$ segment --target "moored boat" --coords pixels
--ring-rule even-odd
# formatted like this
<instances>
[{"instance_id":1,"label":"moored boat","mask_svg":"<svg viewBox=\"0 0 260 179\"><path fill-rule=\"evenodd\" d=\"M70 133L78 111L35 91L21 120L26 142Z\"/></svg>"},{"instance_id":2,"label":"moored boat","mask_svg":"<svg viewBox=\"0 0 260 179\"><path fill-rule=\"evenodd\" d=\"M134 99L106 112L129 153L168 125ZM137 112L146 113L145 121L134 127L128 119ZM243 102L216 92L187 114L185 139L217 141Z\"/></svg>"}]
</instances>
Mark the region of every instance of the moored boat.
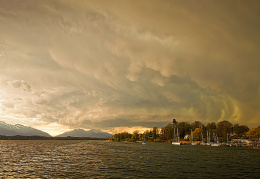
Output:
<instances>
[{"instance_id":1,"label":"moored boat","mask_svg":"<svg viewBox=\"0 0 260 179\"><path fill-rule=\"evenodd\" d=\"M179 142L172 142L173 145L181 145L181 143Z\"/></svg>"},{"instance_id":2,"label":"moored boat","mask_svg":"<svg viewBox=\"0 0 260 179\"><path fill-rule=\"evenodd\" d=\"M222 144L218 143L212 143L211 146L220 146Z\"/></svg>"},{"instance_id":3,"label":"moored boat","mask_svg":"<svg viewBox=\"0 0 260 179\"><path fill-rule=\"evenodd\" d=\"M142 143L144 146L146 144L145 139L145 132L144 135L144 139Z\"/></svg>"},{"instance_id":4,"label":"moored boat","mask_svg":"<svg viewBox=\"0 0 260 179\"><path fill-rule=\"evenodd\" d=\"M171 143L174 145L182 145L180 142L180 138L178 128L176 122L176 121L174 118L173 120L172 124L173 122L174 132L174 142ZM177 128L177 136L176 138L175 132L175 128Z\"/></svg>"}]
</instances>

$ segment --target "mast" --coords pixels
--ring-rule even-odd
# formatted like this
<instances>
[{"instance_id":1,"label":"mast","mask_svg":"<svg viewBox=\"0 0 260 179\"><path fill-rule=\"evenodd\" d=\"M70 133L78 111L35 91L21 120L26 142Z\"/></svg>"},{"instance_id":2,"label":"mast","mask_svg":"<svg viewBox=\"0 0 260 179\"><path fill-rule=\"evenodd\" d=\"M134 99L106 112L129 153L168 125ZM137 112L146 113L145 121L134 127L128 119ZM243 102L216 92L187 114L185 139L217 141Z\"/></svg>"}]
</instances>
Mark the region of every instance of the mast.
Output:
<instances>
[{"instance_id":1,"label":"mast","mask_svg":"<svg viewBox=\"0 0 260 179\"><path fill-rule=\"evenodd\" d=\"M177 123L176 119L173 119L173 122L172 122L174 130L174 142L176 142L175 128L177 124ZM177 128L177 130L178 130L178 129Z\"/></svg>"},{"instance_id":2,"label":"mast","mask_svg":"<svg viewBox=\"0 0 260 179\"><path fill-rule=\"evenodd\" d=\"M207 133L207 143L209 143L208 140L208 130Z\"/></svg>"},{"instance_id":3,"label":"mast","mask_svg":"<svg viewBox=\"0 0 260 179\"><path fill-rule=\"evenodd\" d=\"M210 141L210 134L207 130L207 142L209 145Z\"/></svg>"},{"instance_id":4,"label":"mast","mask_svg":"<svg viewBox=\"0 0 260 179\"><path fill-rule=\"evenodd\" d=\"M193 143L193 133L191 128L191 143Z\"/></svg>"},{"instance_id":5,"label":"mast","mask_svg":"<svg viewBox=\"0 0 260 179\"><path fill-rule=\"evenodd\" d=\"M179 132L178 131L178 126L177 128L177 142L180 142Z\"/></svg>"},{"instance_id":6,"label":"mast","mask_svg":"<svg viewBox=\"0 0 260 179\"><path fill-rule=\"evenodd\" d=\"M229 133L227 133L227 142L228 144L228 139Z\"/></svg>"},{"instance_id":7,"label":"mast","mask_svg":"<svg viewBox=\"0 0 260 179\"><path fill-rule=\"evenodd\" d=\"M176 142L176 138L175 131L175 126L174 128L174 142Z\"/></svg>"}]
</instances>

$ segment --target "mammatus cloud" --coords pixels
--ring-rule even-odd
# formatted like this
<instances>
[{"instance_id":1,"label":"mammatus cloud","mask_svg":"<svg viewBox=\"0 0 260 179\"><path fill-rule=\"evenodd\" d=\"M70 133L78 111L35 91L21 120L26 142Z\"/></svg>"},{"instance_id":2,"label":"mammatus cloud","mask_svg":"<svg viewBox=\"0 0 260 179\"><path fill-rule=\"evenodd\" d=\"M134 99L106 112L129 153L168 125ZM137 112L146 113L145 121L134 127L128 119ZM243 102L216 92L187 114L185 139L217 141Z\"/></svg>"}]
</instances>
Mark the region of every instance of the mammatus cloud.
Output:
<instances>
[{"instance_id":1,"label":"mammatus cloud","mask_svg":"<svg viewBox=\"0 0 260 179\"><path fill-rule=\"evenodd\" d=\"M227 2L223 1L213 2L164 2L154 1L150 2L92 1L81 1L73 2L65 0L40 2L35 5L32 1L0 1L0 39L0 86L0 118L11 123L20 123L32 125L42 129L51 130L51 124L57 128L98 128L106 130L150 128L156 125L160 127L166 125L174 118L178 120L191 122L198 120L204 123L223 120L253 126L259 125L260 81L259 41L258 12L259 2L245 3L241 1Z\"/></svg>"},{"instance_id":2,"label":"mammatus cloud","mask_svg":"<svg viewBox=\"0 0 260 179\"><path fill-rule=\"evenodd\" d=\"M13 88L20 88L25 91L31 91L32 90L30 85L24 81L22 80L17 80L13 81L8 81L9 86L11 86Z\"/></svg>"}]
</instances>

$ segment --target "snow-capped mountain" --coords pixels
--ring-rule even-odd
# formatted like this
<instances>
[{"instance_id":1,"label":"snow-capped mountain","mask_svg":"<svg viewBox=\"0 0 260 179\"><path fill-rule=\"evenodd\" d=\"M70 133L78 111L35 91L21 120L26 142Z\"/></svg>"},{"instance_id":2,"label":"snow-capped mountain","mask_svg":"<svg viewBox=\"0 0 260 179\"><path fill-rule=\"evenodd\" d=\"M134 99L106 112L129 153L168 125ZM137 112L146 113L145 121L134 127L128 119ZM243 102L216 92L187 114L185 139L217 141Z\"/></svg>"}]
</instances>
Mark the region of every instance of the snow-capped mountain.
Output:
<instances>
[{"instance_id":1,"label":"snow-capped mountain","mask_svg":"<svg viewBox=\"0 0 260 179\"><path fill-rule=\"evenodd\" d=\"M8 124L2 121L0 121L0 135L11 136L19 135L24 136L39 136L52 137L47 133L42 131L31 127L22 125L20 124L16 124L14 125Z\"/></svg>"},{"instance_id":2,"label":"snow-capped mountain","mask_svg":"<svg viewBox=\"0 0 260 179\"><path fill-rule=\"evenodd\" d=\"M113 135L105 132L100 131L102 130L96 130L92 129L88 131L81 129L74 129L74 130L67 132L64 133L57 136L55 137L68 137L66 136L75 137L83 137L100 138L109 138Z\"/></svg>"}]
</instances>

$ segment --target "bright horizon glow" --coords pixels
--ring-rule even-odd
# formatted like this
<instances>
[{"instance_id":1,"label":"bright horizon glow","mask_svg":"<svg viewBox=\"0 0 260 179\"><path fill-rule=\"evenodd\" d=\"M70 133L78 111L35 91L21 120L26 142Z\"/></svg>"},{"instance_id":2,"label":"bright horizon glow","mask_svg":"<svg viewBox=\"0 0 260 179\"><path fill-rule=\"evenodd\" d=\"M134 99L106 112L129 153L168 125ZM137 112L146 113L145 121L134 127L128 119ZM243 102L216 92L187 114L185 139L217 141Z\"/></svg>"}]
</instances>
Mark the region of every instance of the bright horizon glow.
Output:
<instances>
[{"instance_id":1,"label":"bright horizon glow","mask_svg":"<svg viewBox=\"0 0 260 179\"><path fill-rule=\"evenodd\" d=\"M54 137L63 133L66 132L70 131L72 129L70 129L65 126L61 125L57 123L53 123L49 124L45 126L36 126L35 128L39 130L43 131L49 134L53 137Z\"/></svg>"},{"instance_id":2,"label":"bright horizon glow","mask_svg":"<svg viewBox=\"0 0 260 179\"><path fill-rule=\"evenodd\" d=\"M74 130L73 128L69 128L65 126L61 125L57 123L52 123L47 125L35 126L31 126L27 124L15 123L5 123L13 125L20 124L26 126L32 127L36 129L40 130L49 134L53 137L64 133L67 132ZM101 130L104 132L111 133L109 134L114 134L124 132L132 133L136 131L140 132L138 133L143 133L148 130L151 130L151 128L144 128L140 126L135 126L137 127L118 127L108 130ZM87 131L92 129L76 128L74 129L83 129ZM2 121L4 122L6 121Z\"/></svg>"}]
</instances>

